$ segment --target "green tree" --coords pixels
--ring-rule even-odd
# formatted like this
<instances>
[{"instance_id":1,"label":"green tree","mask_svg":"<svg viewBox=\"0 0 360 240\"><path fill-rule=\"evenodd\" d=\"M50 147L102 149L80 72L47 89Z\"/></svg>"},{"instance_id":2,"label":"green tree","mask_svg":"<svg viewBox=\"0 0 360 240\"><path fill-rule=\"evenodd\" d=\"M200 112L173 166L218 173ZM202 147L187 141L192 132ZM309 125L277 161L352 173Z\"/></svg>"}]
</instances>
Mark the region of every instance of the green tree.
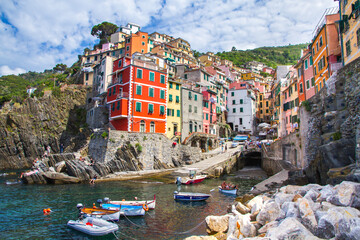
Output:
<instances>
[{"instance_id":1,"label":"green tree","mask_svg":"<svg viewBox=\"0 0 360 240\"><path fill-rule=\"evenodd\" d=\"M56 72L63 72L67 69L67 65L62 63L58 64L52 69Z\"/></svg>"},{"instance_id":2,"label":"green tree","mask_svg":"<svg viewBox=\"0 0 360 240\"><path fill-rule=\"evenodd\" d=\"M112 23L106 22L101 22L103 23L94 26L91 31L91 35L94 36L98 37L100 40L100 44L107 43L111 40L110 39L111 34L115 33L118 27L118 26Z\"/></svg>"},{"instance_id":3,"label":"green tree","mask_svg":"<svg viewBox=\"0 0 360 240\"><path fill-rule=\"evenodd\" d=\"M236 47L234 45L231 50L232 51L237 51Z\"/></svg>"}]
</instances>

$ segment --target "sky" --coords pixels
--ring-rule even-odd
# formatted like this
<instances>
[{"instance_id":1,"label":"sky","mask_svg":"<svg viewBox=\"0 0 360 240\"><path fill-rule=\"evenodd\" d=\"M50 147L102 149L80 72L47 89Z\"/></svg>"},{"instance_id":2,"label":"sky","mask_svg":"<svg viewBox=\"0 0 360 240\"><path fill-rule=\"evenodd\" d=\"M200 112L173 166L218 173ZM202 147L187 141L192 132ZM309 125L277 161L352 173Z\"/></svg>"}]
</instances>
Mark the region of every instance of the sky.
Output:
<instances>
[{"instance_id":1,"label":"sky","mask_svg":"<svg viewBox=\"0 0 360 240\"><path fill-rule=\"evenodd\" d=\"M86 47L92 48L99 40L90 34L93 26L105 21L124 26L129 22L140 25L142 31L150 33L156 32L182 38L190 42L192 49L201 52L210 52L230 51L233 46L238 50L244 50L267 46L282 46L292 44L307 43L311 41L313 31L327 8L337 7L339 2L331 0L202 0L67 0L0 0L0 76L23 73L29 71L41 72L47 69L52 69L57 63L64 63L70 66L76 61Z\"/></svg>"}]
</instances>

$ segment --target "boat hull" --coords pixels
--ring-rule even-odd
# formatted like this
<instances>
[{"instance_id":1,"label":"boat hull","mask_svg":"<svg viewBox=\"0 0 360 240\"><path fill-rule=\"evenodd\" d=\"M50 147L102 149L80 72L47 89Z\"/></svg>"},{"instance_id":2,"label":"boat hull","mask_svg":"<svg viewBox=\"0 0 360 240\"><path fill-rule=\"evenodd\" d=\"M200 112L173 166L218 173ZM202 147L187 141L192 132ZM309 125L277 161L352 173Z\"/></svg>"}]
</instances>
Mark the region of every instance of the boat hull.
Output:
<instances>
[{"instance_id":1,"label":"boat hull","mask_svg":"<svg viewBox=\"0 0 360 240\"><path fill-rule=\"evenodd\" d=\"M181 183L185 185L200 183L205 180L206 176L197 176L193 178L186 177L188 178L186 178L182 179L182 182Z\"/></svg>"},{"instance_id":2,"label":"boat hull","mask_svg":"<svg viewBox=\"0 0 360 240\"><path fill-rule=\"evenodd\" d=\"M102 206L104 209L115 210L119 211L120 215L123 216L144 216L145 214L145 210L143 207L143 206L122 205L112 204L102 204Z\"/></svg>"},{"instance_id":3,"label":"boat hull","mask_svg":"<svg viewBox=\"0 0 360 240\"><path fill-rule=\"evenodd\" d=\"M89 235L96 236L102 236L117 231L119 228L117 224L111 223L101 219L96 219L88 217L83 220L79 220L73 221L75 220L69 220L67 224L67 226L71 228ZM85 224L87 223L91 223L92 225L93 226Z\"/></svg>"},{"instance_id":4,"label":"boat hull","mask_svg":"<svg viewBox=\"0 0 360 240\"><path fill-rule=\"evenodd\" d=\"M110 210L106 211L106 209L95 209L88 211L85 209L81 211L86 215L84 216L88 217L99 218L104 220L111 221L119 221L120 215L120 211L112 211Z\"/></svg>"},{"instance_id":5,"label":"boat hull","mask_svg":"<svg viewBox=\"0 0 360 240\"><path fill-rule=\"evenodd\" d=\"M203 201L207 200L210 196L209 194L197 193L193 193L182 192L178 193L174 193L174 199L177 201Z\"/></svg>"},{"instance_id":6,"label":"boat hull","mask_svg":"<svg viewBox=\"0 0 360 240\"><path fill-rule=\"evenodd\" d=\"M110 204L122 205L137 206L143 206L145 204L147 205L149 209L155 209L156 204L156 200L151 200L147 201L109 201Z\"/></svg>"},{"instance_id":7,"label":"boat hull","mask_svg":"<svg viewBox=\"0 0 360 240\"><path fill-rule=\"evenodd\" d=\"M226 194L235 195L237 194L237 189L222 189L220 186L219 188L219 192Z\"/></svg>"}]
</instances>

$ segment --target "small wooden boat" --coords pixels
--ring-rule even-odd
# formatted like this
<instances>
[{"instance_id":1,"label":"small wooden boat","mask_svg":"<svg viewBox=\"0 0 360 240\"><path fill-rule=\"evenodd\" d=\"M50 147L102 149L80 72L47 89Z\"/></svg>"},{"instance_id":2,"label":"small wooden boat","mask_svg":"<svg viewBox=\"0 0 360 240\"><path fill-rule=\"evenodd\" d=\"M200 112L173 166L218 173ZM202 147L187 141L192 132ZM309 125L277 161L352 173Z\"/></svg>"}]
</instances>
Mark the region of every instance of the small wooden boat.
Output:
<instances>
[{"instance_id":1,"label":"small wooden boat","mask_svg":"<svg viewBox=\"0 0 360 240\"><path fill-rule=\"evenodd\" d=\"M155 209L156 203L156 195L154 195L154 199L152 200L145 200L137 201L139 200L129 201L113 201L111 200L107 202L111 204L122 205L139 206L147 205L147 206L151 211L151 209Z\"/></svg>"},{"instance_id":2,"label":"small wooden boat","mask_svg":"<svg viewBox=\"0 0 360 240\"><path fill-rule=\"evenodd\" d=\"M174 194L174 199L178 201L204 201L208 199L211 195L202 193L184 192L179 192L175 191Z\"/></svg>"},{"instance_id":3,"label":"small wooden boat","mask_svg":"<svg viewBox=\"0 0 360 240\"><path fill-rule=\"evenodd\" d=\"M189 170L189 177L178 177L176 181L177 184L181 183L182 184L186 185L199 183L203 181L204 181L207 176L208 175L196 175L196 169L192 168L190 169Z\"/></svg>"},{"instance_id":4,"label":"small wooden boat","mask_svg":"<svg viewBox=\"0 0 360 240\"><path fill-rule=\"evenodd\" d=\"M217 187L219 188L219 192L226 194L236 195L237 194L237 190L239 189L235 188L228 188L230 189L222 188L221 186Z\"/></svg>"},{"instance_id":5,"label":"small wooden boat","mask_svg":"<svg viewBox=\"0 0 360 240\"><path fill-rule=\"evenodd\" d=\"M101 208L82 208L81 210L81 214L82 213L87 217L102 218L100 219L111 221L119 221L120 215L120 211L116 210L112 210Z\"/></svg>"},{"instance_id":6,"label":"small wooden boat","mask_svg":"<svg viewBox=\"0 0 360 240\"><path fill-rule=\"evenodd\" d=\"M109 204L102 204L101 206L102 208L112 210L119 211L121 216L143 216L145 215L145 211L149 209L145 206L137 206L127 205Z\"/></svg>"},{"instance_id":7,"label":"small wooden boat","mask_svg":"<svg viewBox=\"0 0 360 240\"><path fill-rule=\"evenodd\" d=\"M73 220L69 220L67 224L67 226L71 228L89 235L96 236L102 236L117 231L119 228L117 224L108 222L104 220L90 217L88 217L82 220L79 220L81 219L75 221Z\"/></svg>"}]
</instances>

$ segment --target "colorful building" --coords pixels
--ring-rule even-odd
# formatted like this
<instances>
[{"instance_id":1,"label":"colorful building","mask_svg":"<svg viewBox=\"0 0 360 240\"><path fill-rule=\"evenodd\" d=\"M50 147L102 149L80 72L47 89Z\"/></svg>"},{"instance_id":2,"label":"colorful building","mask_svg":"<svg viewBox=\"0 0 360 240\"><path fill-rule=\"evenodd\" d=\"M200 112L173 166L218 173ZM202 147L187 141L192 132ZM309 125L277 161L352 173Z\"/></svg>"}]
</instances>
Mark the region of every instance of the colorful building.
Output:
<instances>
[{"instance_id":1,"label":"colorful building","mask_svg":"<svg viewBox=\"0 0 360 240\"><path fill-rule=\"evenodd\" d=\"M167 99L168 97L167 92L168 86L166 69L162 69L153 61L140 54L135 54L131 57L123 57L114 61L113 68L112 83L108 88L107 103L109 107L110 122L116 130L138 132L166 133L166 127Z\"/></svg>"},{"instance_id":2,"label":"colorful building","mask_svg":"<svg viewBox=\"0 0 360 240\"><path fill-rule=\"evenodd\" d=\"M132 34L125 38L125 56L131 57L135 52L142 53L147 53L149 48L148 47L148 33L139 31L137 32Z\"/></svg>"},{"instance_id":3,"label":"colorful building","mask_svg":"<svg viewBox=\"0 0 360 240\"><path fill-rule=\"evenodd\" d=\"M216 135L216 125L217 121L216 112L216 92L212 90L205 87L203 89L202 87L203 103L203 115L204 113L203 120L203 132L206 133Z\"/></svg>"},{"instance_id":4,"label":"colorful building","mask_svg":"<svg viewBox=\"0 0 360 240\"><path fill-rule=\"evenodd\" d=\"M343 61L343 65L346 65L351 62L360 57L360 0L339 0L340 14L340 30L342 51Z\"/></svg>"},{"instance_id":5,"label":"colorful building","mask_svg":"<svg viewBox=\"0 0 360 240\"><path fill-rule=\"evenodd\" d=\"M181 124L181 89L182 83L179 79L173 80L175 79L169 79L168 82L168 92L169 98L168 96L167 113L167 137L170 139L176 138L180 140L181 136L182 125Z\"/></svg>"}]
</instances>

